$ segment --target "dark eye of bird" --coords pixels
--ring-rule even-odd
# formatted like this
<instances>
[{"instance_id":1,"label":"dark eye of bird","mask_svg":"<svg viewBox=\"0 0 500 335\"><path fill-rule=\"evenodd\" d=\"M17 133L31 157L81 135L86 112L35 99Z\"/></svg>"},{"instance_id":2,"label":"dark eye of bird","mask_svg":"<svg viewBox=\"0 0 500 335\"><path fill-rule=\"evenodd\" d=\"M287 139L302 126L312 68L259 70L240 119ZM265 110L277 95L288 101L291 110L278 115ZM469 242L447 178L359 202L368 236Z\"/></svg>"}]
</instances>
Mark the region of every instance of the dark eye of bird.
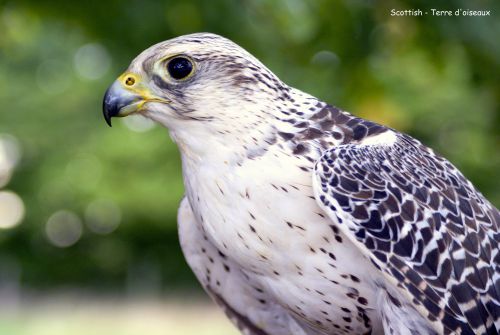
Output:
<instances>
[{"instance_id":1,"label":"dark eye of bird","mask_svg":"<svg viewBox=\"0 0 500 335\"><path fill-rule=\"evenodd\" d=\"M169 61L167 68L169 73L172 78L177 79L177 80L185 78L192 72L193 66L192 62L188 59L183 57L176 57Z\"/></svg>"}]
</instances>

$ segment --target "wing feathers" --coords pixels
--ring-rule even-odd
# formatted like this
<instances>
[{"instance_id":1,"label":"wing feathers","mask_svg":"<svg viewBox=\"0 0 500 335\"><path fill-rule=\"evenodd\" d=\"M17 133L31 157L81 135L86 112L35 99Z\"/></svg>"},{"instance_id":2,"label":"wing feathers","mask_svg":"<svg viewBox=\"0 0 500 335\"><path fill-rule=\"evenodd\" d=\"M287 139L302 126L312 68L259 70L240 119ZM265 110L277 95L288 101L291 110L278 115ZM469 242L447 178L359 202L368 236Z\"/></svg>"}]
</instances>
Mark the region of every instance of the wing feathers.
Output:
<instances>
[{"instance_id":1,"label":"wing feathers","mask_svg":"<svg viewBox=\"0 0 500 335\"><path fill-rule=\"evenodd\" d=\"M445 333L460 332L464 334L496 334L500 320L499 286L498 247L498 212L451 164L408 136L397 133L398 141L391 145L365 145L347 144L338 146L326 151L316 165L314 184L318 202L336 223L340 217L344 223L338 227L352 239L361 242L362 250L376 262L381 269L399 282L403 292L413 299L417 309L438 327L445 327Z\"/></svg>"}]
</instances>

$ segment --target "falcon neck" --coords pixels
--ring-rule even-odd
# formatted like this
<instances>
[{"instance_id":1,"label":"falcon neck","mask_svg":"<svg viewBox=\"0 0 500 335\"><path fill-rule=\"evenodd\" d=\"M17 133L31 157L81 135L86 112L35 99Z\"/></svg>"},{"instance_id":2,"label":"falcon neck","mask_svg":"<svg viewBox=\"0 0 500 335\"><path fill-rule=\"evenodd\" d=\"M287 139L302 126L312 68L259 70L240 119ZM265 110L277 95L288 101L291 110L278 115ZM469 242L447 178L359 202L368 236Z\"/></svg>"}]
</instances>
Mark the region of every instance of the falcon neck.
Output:
<instances>
[{"instance_id":1,"label":"falcon neck","mask_svg":"<svg viewBox=\"0 0 500 335\"><path fill-rule=\"evenodd\" d=\"M171 136L178 145L184 160L189 161L193 164L223 163L236 165L243 160L263 154L267 148L277 142L277 133L282 128L287 128L287 110L293 109L293 102L287 99L280 101L280 104L272 103L270 97L262 95L260 100L237 104L230 104L226 106L209 106L210 110L198 109L197 114L211 116L210 120L196 121L186 121L169 127Z\"/></svg>"},{"instance_id":2,"label":"falcon neck","mask_svg":"<svg viewBox=\"0 0 500 335\"><path fill-rule=\"evenodd\" d=\"M278 146L281 150L295 154L300 154L307 147L313 148L318 147L323 143L330 145L336 145L351 138L347 135L352 133L349 121L355 119L357 123L361 120L345 112L339 110L305 93L295 89L291 89L287 97L271 105L269 101L260 103L242 104L236 111L234 107L229 109L212 113L216 117L210 122L193 122L171 129L171 136L178 145L185 163L191 166L209 165L216 168L220 167L241 165L247 160L265 155L273 147ZM262 104L267 107L262 109Z\"/></svg>"}]
</instances>

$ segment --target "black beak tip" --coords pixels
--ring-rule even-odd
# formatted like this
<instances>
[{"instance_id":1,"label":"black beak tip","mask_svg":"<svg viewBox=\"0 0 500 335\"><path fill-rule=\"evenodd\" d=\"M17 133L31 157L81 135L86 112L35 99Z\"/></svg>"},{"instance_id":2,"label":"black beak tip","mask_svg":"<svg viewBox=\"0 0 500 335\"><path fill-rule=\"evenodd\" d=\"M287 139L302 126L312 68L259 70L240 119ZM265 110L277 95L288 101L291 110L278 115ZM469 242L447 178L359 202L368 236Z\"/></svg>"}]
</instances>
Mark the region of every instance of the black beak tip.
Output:
<instances>
[{"instance_id":1,"label":"black beak tip","mask_svg":"<svg viewBox=\"0 0 500 335\"><path fill-rule=\"evenodd\" d=\"M109 127L112 127L111 117L110 116L105 114L105 116L104 114L105 120Z\"/></svg>"},{"instance_id":2,"label":"black beak tip","mask_svg":"<svg viewBox=\"0 0 500 335\"><path fill-rule=\"evenodd\" d=\"M112 127L111 118L111 117L105 115L105 120L108 126L111 127Z\"/></svg>"},{"instance_id":3,"label":"black beak tip","mask_svg":"<svg viewBox=\"0 0 500 335\"><path fill-rule=\"evenodd\" d=\"M102 104L103 114L104 118L109 127L113 127L111 121L112 117L116 115L117 113L116 109L116 105L112 103L109 94L109 89L108 89L105 94L103 100L103 106Z\"/></svg>"}]
</instances>

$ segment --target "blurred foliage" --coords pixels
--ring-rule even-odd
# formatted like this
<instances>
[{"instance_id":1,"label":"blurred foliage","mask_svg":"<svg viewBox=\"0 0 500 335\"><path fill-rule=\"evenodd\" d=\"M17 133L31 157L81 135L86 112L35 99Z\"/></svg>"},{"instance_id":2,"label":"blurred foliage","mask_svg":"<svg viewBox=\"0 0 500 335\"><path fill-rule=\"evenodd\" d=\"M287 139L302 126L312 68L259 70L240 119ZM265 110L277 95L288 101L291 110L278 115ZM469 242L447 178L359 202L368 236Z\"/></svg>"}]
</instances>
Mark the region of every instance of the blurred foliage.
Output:
<instances>
[{"instance_id":1,"label":"blurred foliage","mask_svg":"<svg viewBox=\"0 0 500 335\"><path fill-rule=\"evenodd\" d=\"M439 5L441 9L471 8L492 10L491 17L390 17L390 9L434 8L433 2L417 1L330 1L326 0L234 1L101 1L0 1L0 134L13 174L4 178L2 189L18 195L25 207L24 218L18 226L0 230L0 283L20 282L23 287L42 289L63 285L131 292L140 291L166 291L179 285L193 286L194 279L184 261L177 241L176 210L183 193L179 156L165 129L134 118L117 121L109 130L101 116L101 99L106 88L138 53L154 43L186 33L208 31L226 36L249 50L286 82L344 109L412 134L452 161L496 206L500 204L499 152L500 50L499 1L450 1ZM57 220L68 216L74 226L69 231Z\"/></svg>"}]
</instances>

